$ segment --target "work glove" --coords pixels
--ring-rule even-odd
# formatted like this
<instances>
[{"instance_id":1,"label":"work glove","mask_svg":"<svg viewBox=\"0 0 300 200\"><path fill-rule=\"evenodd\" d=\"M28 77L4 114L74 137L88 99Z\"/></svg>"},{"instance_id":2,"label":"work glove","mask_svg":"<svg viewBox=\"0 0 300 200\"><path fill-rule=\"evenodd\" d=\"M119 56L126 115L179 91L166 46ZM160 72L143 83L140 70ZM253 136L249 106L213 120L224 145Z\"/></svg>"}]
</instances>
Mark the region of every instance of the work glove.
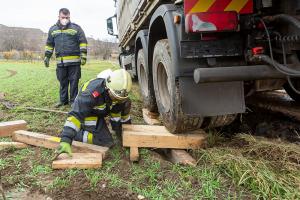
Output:
<instances>
[{"instance_id":1,"label":"work glove","mask_svg":"<svg viewBox=\"0 0 300 200\"><path fill-rule=\"evenodd\" d=\"M87 60L87 58L82 56L81 59L81 65L84 66L86 64Z\"/></svg>"},{"instance_id":2,"label":"work glove","mask_svg":"<svg viewBox=\"0 0 300 200\"><path fill-rule=\"evenodd\" d=\"M48 68L49 67L50 59L49 57L45 57L44 60L45 67Z\"/></svg>"},{"instance_id":3,"label":"work glove","mask_svg":"<svg viewBox=\"0 0 300 200\"><path fill-rule=\"evenodd\" d=\"M69 143L65 142L61 142L55 153L56 153L57 156L63 153L67 153L70 157L72 157L72 153L71 146Z\"/></svg>"}]
</instances>

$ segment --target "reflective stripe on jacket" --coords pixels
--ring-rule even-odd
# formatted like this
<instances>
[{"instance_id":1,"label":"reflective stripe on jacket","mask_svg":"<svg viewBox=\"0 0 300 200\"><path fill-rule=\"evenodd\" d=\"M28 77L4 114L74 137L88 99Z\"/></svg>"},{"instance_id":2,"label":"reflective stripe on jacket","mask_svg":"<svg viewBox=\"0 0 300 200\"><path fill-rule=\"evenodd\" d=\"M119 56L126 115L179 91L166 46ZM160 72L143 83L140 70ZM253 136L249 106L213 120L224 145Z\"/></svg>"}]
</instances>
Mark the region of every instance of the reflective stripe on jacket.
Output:
<instances>
[{"instance_id":1,"label":"reflective stripe on jacket","mask_svg":"<svg viewBox=\"0 0 300 200\"><path fill-rule=\"evenodd\" d=\"M50 28L48 35L48 37L45 48L45 56L50 58L55 50L56 58L58 67L74 65L80 65L81 57L86 57L87 53L87 40L83 31L80 26L74 23L69 23L66 27L62 27L58 21L55 25Z\"/></svg>"}]
</instances>

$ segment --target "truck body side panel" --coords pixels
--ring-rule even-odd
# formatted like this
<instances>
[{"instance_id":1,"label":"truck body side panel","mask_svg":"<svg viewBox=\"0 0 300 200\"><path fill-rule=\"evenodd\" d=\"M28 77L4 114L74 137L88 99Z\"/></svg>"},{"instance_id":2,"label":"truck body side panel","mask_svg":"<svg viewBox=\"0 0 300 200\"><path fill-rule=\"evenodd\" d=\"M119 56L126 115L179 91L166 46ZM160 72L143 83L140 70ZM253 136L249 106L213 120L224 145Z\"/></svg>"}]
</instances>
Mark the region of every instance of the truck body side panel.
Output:
<instances>
[{"instance_id":1,"label":"truck body side panel","mask_svg":"<svg viewBox=\"0 0 300 200\"><path fill-rule=\"evenodd\" d=\"M151 15L157 7L161 4L161 0L151 0L153 1L145 0L119 0L117 6L117 16L119 35L120 42L120 46L124 48L130 43L130 44L134 44L135 36L136 38L136 33L143 28L146 24L147 19L151 18ZM171 3L172 0L170 0Z\"/></svg>"}]
</instances>

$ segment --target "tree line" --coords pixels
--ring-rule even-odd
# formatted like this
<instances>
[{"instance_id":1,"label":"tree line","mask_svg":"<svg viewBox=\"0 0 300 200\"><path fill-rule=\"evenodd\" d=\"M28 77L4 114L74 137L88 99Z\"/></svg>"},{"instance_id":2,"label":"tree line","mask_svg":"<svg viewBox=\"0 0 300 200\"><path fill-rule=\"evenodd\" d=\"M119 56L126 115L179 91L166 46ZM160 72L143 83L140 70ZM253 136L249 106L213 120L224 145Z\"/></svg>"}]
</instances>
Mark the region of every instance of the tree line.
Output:
<instances>
[{"instance_id":1,"label":"tree line","mask_svg":"<svg viewBox=\"0 0 300 200\"><path fill-rule=\"evenodd\" d=\"M0 58L5 59L12 59L19 60L17 59L30 60L38 60L43 59L45 42L47 38L47 34L39 29L30 28L8 27L9 26L0 25ZM89 56L93 59L112 59L112 55L116 55L118 51L118 45L114 41L104 40L106 41L96 40L92 38L88 38L89 48Z\"/></svg>"}]
</instances>

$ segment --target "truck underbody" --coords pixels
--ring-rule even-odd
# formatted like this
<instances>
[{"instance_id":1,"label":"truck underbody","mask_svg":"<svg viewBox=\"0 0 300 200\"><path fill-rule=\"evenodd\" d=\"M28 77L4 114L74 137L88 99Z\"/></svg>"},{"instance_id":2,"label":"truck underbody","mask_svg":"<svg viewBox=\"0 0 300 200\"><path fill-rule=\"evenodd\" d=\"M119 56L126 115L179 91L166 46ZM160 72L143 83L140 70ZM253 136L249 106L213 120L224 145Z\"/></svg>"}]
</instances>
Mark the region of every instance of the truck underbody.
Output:
<instances>
[{"instance_id":1,"label":"truck underbody","mask_svg":"<svg viewBox=\"0 0 300 200\"><path fill-rule=\"evenodd\" d=\"M299 58L300 42L300 24L299 20L300 0L215 0L203 2L198 0L172 1L124 1L120 0L117 12L120 43L120 63L122 67L131 72L132 76L138 79L145 107L152 112L160 112L164 124L173 134L202 128L223 126L233 122L238 113L244 113L246 109L246 98L257 92L284 88L295 101L300 101L300 82L297 78L300 74L300 62Z\"/></svg>"}]
</instances>

